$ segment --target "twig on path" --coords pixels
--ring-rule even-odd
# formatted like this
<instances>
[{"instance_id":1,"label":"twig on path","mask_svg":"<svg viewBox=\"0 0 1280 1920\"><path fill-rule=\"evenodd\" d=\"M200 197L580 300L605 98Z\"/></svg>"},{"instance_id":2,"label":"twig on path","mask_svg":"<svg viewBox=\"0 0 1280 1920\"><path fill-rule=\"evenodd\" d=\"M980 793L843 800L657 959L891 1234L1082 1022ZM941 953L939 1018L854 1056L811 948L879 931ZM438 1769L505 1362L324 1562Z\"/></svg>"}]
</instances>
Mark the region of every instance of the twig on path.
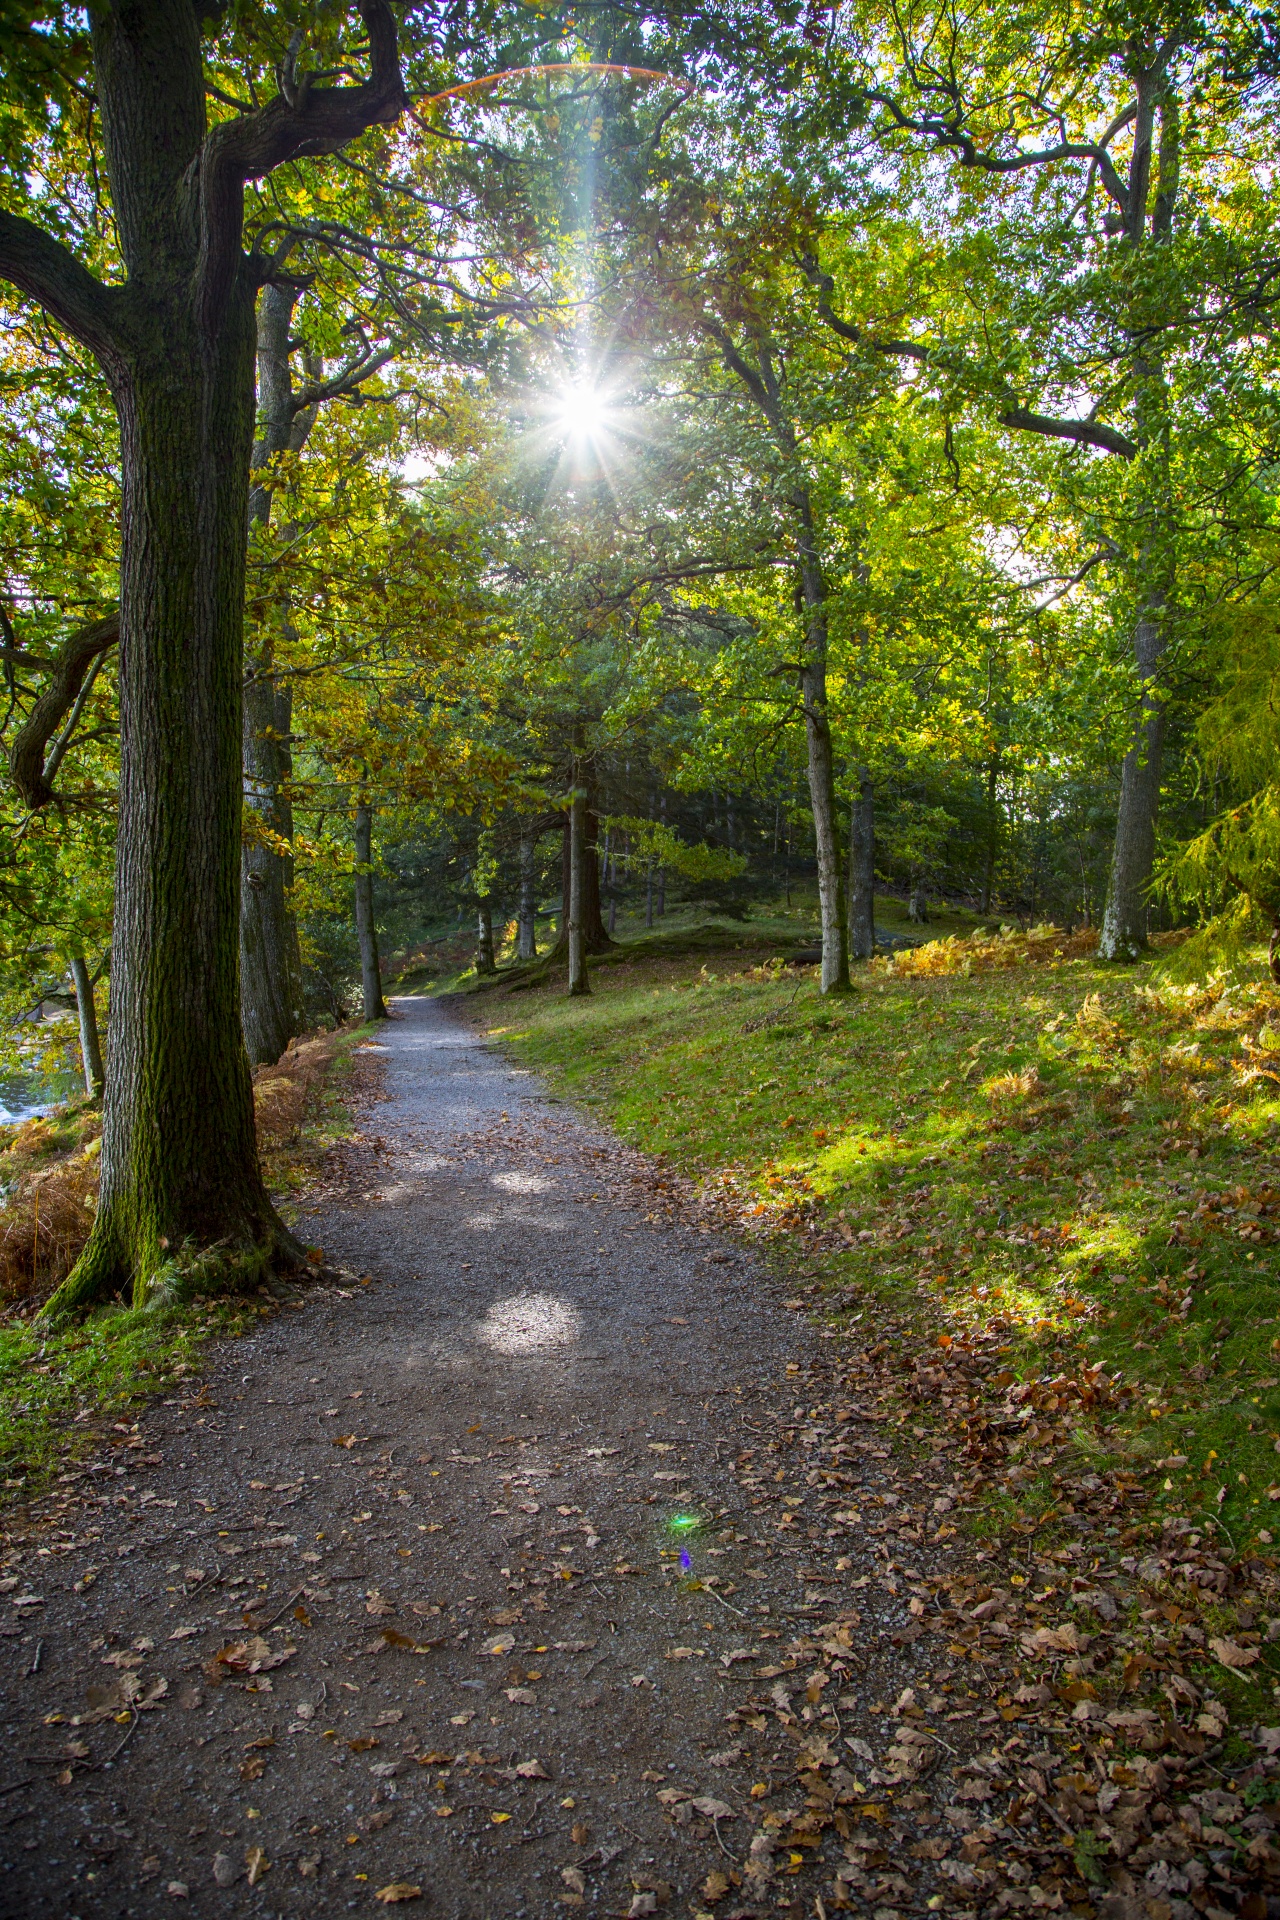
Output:
<instances>
[{"instance_id":1,"label":"twig on path","mask_svg":"<svg viewBox=\"0 0 1280 1920\"><path fill-rule=\"evenodd\" d=\"M747 1616L743 1611L734 1607L711 1587L702 1584L700 1590L708 1593L731 1612L744 1620Z\"/></svg>"},{"instance_id":2,"label":"twig on path","mask_svg":"<svg viewBox=\"0 0 1280 1920\"><path fill-rule=\"evenodd\" d=\"M130 1739L140 1720L140 1715L135 1711L130 1726L117 1746L99 1766L97 1770L101 1770L115 1761Z\"/></svg>"},{"instance_id":3,"label":"twig on path","mask_svg":"<svg viewBox=\"0 0 1280 1920\"><path fill-rule=\"evenodd\" d=\"M303 1595L309 1582L303 1582L296 1590L287 1596L274 1613L265 1618L258 1618L248 1609L242 1610L242 1618L245 1624L260 1633L279 1619L286 1609Z\"/></svg>"},{"instance_id":4,"label":"twig on path","mask_svg":"<svg viewBox=\"0 0 1280 1920\"><path fill-rule=\"evenodd\" d=\"M1076 1832L1063 1817L1054 1809L1045 1796L1037 1794L1036 1798L1043 1811L1047 1813L1068 1839L1074 1842L1076 1838Z\"/></svg>"},{"instance_id":5,"label":"twig on path","mask_svg":"<svg viewBox=\"0 0 1280 1920\"><path fill-rule=\"evenodd\" d=\"M0 1786L0 1798L20 1789L37 1784L36 1776L18 1780Z\"/></svg>"},{"instance_id":6,"label":"twig on path","mask_svg":"<svg viewBox=\"0 0 1280 1920\"><path fill-rule=\"evenodd\" d=\"M36 1675L39 1671L45 1643L44 1639L38 1639L32 1660L27 1670L28 1677Z\"/></svg>"}]
</instances>

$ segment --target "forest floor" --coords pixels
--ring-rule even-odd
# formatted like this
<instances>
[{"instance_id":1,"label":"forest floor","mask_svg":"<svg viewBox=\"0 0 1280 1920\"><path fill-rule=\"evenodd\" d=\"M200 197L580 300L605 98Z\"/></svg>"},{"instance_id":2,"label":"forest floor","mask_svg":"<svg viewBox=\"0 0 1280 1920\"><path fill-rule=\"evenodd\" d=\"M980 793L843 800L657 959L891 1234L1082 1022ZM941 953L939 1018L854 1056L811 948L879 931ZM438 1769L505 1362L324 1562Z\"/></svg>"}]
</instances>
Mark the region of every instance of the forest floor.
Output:
<instances>
[{"instance_id":1,"label":"forest floor","mask_svg":"<svg viewBox=\"0 0 1280 1920\"><path fill-rule=\"evenodd\" d=\"M1209 1522L1156 1511L1127 1383L1074 1352L1082 1316L1061 1315L1053 1381L1031 1365L1038 1318L957 1287L947 1334L925 1325L936 1273L978 1253L972 1203L944 1260L917 1196L861 1218L823 1170L832 1091L818 1057L866 1015L946 1052L921 1006L939 987L875 979L849 1007L818 1006L811 986L730 955L606 970L587 1004L539 995L467 1004L523 1062L508 1065L436 1001L403 998L369 1058L384 1068L360 1145L307 1200L306 1230L351 1277L263 1307L258 1331L204 1351L202 1373L119 1428L10 1520L0 1570L6 1780L0 1785L0 1912L7 1916L347 1912L416 1901L438 1915L801 1915L1065 1911L1129 1920L1268 1916L1278 1794L1267 1615L1280 1601L1263 1527L1229 1551ZM870 1098L893 1100L898 1121L855 1107L893 1175L925 1102L877 1029ZM989 1093L982 1146L1017 1146L1053 1097L1028 1084L1008 1101ZM608 1108L631 1145L545 1092L533 1061ZM787 1112L738 1117L764 1045ZM1010 1253L1034 1293L1046 1244L1023 1231ZM1185 1230L1205 1236L1222 1209L1192 1202ZM807 1146L779 1159L779 1127L789 1116ZM1272 1231L1249 1202L1249 1251ZM1018 979L1018 1004L1063 975Z\"/></svg>"}]
</instances>

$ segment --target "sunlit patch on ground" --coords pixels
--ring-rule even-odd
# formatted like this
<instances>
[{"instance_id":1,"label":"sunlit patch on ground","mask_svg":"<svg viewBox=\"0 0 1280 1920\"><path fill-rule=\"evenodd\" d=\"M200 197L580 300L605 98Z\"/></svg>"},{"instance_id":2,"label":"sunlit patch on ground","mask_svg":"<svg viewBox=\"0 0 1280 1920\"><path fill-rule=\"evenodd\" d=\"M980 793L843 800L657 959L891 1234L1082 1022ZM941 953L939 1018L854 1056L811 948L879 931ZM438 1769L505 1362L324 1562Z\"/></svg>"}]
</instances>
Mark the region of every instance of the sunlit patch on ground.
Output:
<instances>
[{"instance_id":1,"label":"sunlit patch on ground","mask_svg":"<svg viewBox=\"0 0 1280 1920\"><path fill-rule=\"evenodd\" d=\"M544 1291L516 1294L492 1304L476 1327L476 1338L499 1354L516 1355L553 1351L572 1345L581 1339L584 1325L582 1313L571 1303Z\"/></svg>"}]
</instances>

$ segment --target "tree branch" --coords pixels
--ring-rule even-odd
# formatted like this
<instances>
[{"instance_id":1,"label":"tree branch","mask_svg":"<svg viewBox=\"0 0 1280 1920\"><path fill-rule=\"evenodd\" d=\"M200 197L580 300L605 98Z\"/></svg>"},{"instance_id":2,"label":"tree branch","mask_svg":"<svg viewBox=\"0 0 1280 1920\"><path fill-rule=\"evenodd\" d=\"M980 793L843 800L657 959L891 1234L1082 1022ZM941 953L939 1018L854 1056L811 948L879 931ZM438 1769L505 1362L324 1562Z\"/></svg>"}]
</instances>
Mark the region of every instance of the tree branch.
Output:
<instances>
[{"instance_id":1,"label":"tree branch","mask_svg":"<svg viewBox=\"0 0 1280 1920\"><path fill-rule=\"evenodd\" d=\"M399 64L395 23L387 0L356 0L370 43L371 79L351 86L332 88L313 85L314 76L296 71L300 41L296 35L280 76L282 92L259 111L214 125L206 136L198 162L200 253L197 266L198 314L207 339L215 333L229 289L240 264L244 184L295 158L332 153L373 125L393 125L408 103Z\"/></svg>"},{"instance_id":2,"label":"tree branch","mask_svg":"<svg viewBox=\"0 0 1280 1920\"><path fill-rule=\"evenodd\" d=\"M120 617L117 611L74 632L54 656L52 680L35 701L28 717L15 734L9 756L11 777L23 802L35 812L56 798L50 781L70 741L67 734L46 766L45 751L70 713L78 719L80 693L93 663L120 640Z\"/></svg>"},{"instance_id":3,"label":"tree branch","mask_svg":"<svg viewBox=\"0 0 1280 1920\"><path fill-rule=\"evenodd\" d=\"M310 384L298 390L293 399L294 408L299 411L354 392L364 382L394 358L396 349L390 347L365 354L355 363L323 381Z\"/></svg>"},{"instance_id":4,"label":"tree branch","mask_svg":"<svg viewBox=\"0 0 1280 1920\"><path fill-rule=\"evenodd\" d=\"M94 353L109 373L120 356L114 314L124 290L105 287L68 248L36 224L19 215L0 210L0 276L41 305L55 322Z\"/></svg>"},{"instance_id":5,"label":"tree branch","mask_svg":"<svg viewBox=\"0 0 1280 1920\"><path fill-rule=\"evenodd\" d=\"M889 113L896 130L917 134L933 142L934 146L956 152L961 165L994 174L1012 174L1058 161L1074 159L1090 160L1096 167L1109 194L1122 211L1127 209L1128 193L1124 183L1102 142L1062 140L1046 147L1002 156L981 151L973 135L955 120L940 116L907 114L891 96L874 90L866 96Z\"/></svg>"},{"instance_id":6,"label":"tree branch","mask_svg":"<svg viewBox=\"0 0 1280 1920\"><path fill-rule=\"evenodd\" d=\"M1001 423L1014 429L1032 432L1044 436L1064 439L1110 452L1128 460L1136 458L1139 451L1137 444L1118 430L1095 422L1057 419L1042 415L1024 407L1013 405L1000 414Z\"/></svg>"}]
</instances>

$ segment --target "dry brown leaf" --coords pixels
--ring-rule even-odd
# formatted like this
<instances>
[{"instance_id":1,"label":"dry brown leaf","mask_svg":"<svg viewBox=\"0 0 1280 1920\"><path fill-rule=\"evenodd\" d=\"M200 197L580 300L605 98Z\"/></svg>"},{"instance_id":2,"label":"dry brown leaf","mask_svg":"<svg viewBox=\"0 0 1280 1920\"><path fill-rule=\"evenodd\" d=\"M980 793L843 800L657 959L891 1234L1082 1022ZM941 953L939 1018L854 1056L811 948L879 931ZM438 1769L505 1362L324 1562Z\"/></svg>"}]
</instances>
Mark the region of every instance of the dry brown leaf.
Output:
<instances>
[{"instance_id":1,"label":"dry brown leaf","mask_svg":"<svg viewBox=\"0 0 1280 1920\"><path fill-rule=\"evenodd\" d=\"M1260 1649L1252 1647L1244 1647L1228 1637L1211 1637L1209 1641L1210 1649L1221 1664L1233 1669L1242 1669L1256 1663L1261 1658Z\"/></svg>"}]
</instances>

